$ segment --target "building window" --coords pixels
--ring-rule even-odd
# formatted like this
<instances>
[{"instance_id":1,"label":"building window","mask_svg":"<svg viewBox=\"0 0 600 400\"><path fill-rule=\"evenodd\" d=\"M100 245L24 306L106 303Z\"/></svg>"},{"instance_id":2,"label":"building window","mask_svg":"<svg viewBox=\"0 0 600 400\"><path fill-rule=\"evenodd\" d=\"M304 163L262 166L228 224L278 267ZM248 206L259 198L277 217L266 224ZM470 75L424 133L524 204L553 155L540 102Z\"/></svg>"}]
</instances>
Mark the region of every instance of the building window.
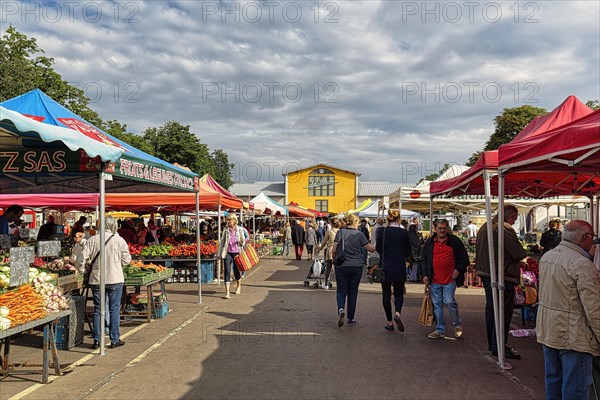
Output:
<instances>
[{"instance_id":1,"label":"building window","mask_svg":"<svg viewBox=\"0 0 600 400\"><path fill-rule=\"evenodd\" d=\"M315 210L323 212L328 212L328 200L316 200L315 203Z\"/></svg>"},{"instance_id":2,"label":"building window","mask_svg":"<svg viewBox=\"0 0 600 400\"><path fill-rule=\"evenodd\" d=\"M309 175L308 180L308 196L335 196L335 177L334 173L330 170L321 168L313 170Z\"/></svg>"}]
</instances>

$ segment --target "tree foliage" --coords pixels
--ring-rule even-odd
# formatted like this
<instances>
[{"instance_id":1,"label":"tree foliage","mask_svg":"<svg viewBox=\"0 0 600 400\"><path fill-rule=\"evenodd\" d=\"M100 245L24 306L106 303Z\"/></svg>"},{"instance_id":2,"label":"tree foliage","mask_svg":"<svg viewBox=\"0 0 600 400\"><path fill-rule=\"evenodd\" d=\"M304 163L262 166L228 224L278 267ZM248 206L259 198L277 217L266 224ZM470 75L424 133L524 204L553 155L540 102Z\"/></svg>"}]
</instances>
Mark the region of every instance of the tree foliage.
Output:
<instances>
[{"instance_id":1,"label":"tree foliage","mask_svg":"<svg viewBox=\"0 0 600 400\"><path fill-rule=\"evenodd\" d=\"M234 168L234 164L229 163L228 156L222 149L218 149L212 152L212 156L214 163L213 177L222 187L229 188L233 183L230 171Z\"/></svg>"},{"instance_id":2,"label":"tree foliage","mask_svg":"<svg viewBox=\"0 0 600 400\"><path fill-rule=\"evenodd\" d=\"M90 100L86 96L84 91L70 84L58 73L53 69L54 59L45 55L44 50L39 47L35 38L27 36L17 31L13 26L9 26L0 38L0 102L23 94L37 88L41 90L56 101L84 119L126 143L140 150L169 162L186 166L194 172L201 174L209 173L223 186L227 188L232 185L231 174L233 164L229 163L227 154L221 149L214 150L211 156L207 145L200 142L197 136L190 132L190 127L171 120L159 128L148 128L142 136L127 131L127 125L115 120L103 121L99 114L89 107Z\"/></svg>"},{"instance_id":3,"label":"tree foliage","mask_svg":"<svg viewBox=\"0 0 600 400\"><path fill-rule=\"evenodd\" d=\"M502 113L495 118L495 132L493 133L485 144L484 151L495 150L501 145L510 142L533 118L547 114L547 109L535 107L527 105L513 108L505 108Z\"/></svg>"},{"instance_id":4,"label":"tree foliage","mask_svg":"<svg viewBox=\"0 0 600 400\"><path fill-rule=\"evenodd\" d=\"M481 157L482 151L476 151L478 152L474 152L465 164L465 165L470 167L474 165L478 160Z\"/></svg>"},{"instance_id":5,"label":"tree foliage","mask_svg":"<svg viewBox=\"0 0 600 400\"><path fill-rule=\"evenodd\" d=\"M9 26L4 35L0 39L0 89L0 102L23 94L37 88L41 90L59 103L98 127L103 127L102 120L98 114L89 107L89 100L85 95L84 91L71 85L66 81L53 69L54 58L45 56L44 50L39 48L35 38L31 38L17 31L13 26Z\"/></svg>"},{"instance_id":6,"label":"tree foliage","mask_svg":"<svg viewBox=\"0 0 600 400\"><path fill-rule=\"evenodd\" d=\"M599 110L600 108L600 101L598 100L590 100L586 102L586 106L592 109L593 110Z\"/></svg>"},{"instance_id":7,"label":"tree foliage","mask_svg":"<svg viewBox=\"0 0 600 400\"><path fill-rule=\"evenodd\" d=\"M189 125L183 125L176 121L170 121L158 128L152 127L144 131L144 139L153 149L154 154L158 157L170 163L177 163L188 167L193 171L202 175L206 173L212 173L214 169L214 162L210 155L208 146L200 142L197 136L192 133Z\"/></svg>"}]
</instances>

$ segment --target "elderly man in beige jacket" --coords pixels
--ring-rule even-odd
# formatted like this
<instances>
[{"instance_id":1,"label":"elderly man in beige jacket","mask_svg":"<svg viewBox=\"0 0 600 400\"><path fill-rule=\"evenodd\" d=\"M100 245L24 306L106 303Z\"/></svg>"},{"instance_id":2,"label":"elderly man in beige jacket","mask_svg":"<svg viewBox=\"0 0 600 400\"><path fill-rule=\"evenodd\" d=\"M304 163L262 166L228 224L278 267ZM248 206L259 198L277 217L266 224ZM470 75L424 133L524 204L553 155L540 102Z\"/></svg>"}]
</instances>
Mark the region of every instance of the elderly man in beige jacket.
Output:
<instances>
[{"instance_id":1,"label":"elderly man in beige jacket","mask_svg":"<svg viewBox=\"0 0 600 400\"><path fill-rule=\"evenodd\" d=\"M591 259L589 252L595 237L592 226L585 221L575 220L567 224L564 229L561 243L542 257L540 262L539 305L537 320L537 341L543 345L545 365L546 399L588 399L590 386L592 382L592 358L600 355L600 275Z\"/></svg>"}]
</instances>

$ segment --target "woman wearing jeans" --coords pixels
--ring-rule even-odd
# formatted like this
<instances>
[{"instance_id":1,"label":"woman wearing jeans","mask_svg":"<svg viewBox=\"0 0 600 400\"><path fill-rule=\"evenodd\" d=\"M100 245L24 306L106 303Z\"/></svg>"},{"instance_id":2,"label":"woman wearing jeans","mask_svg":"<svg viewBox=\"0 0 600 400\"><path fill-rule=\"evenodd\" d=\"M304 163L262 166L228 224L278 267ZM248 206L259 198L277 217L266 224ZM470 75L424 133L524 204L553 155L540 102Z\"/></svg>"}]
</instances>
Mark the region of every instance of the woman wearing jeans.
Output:
<instances>
[{"instance_id":1,"label":"woman wearing jeans","mask_svg":"<svg viewBox=\"0 0 600 400\"><path fill-rule=\"evenodd\" d=\"M236 280L236 287L235 294L241 294L241 275L234 261L235 257L240 253L244 251L246 240L243 227L237 225L238 220L235 214L230 214L227 219L227 227L223 232L220 243L221 249L221 257L224 261L224 265L226 293L224 299L230 299L230 283L232 269Z\"/></svg>"},{"instance_id":2,"label":"woman wearing jeans","mask_svg":"<svg viewBox=\"0 0 600 400\"><path fill-rule=\"evenodd\" d=\"M405 330L404 326L401 320L401 313L404 297L404 289L406 278L406 264L411 253L411 249L410 240L406 229L401 228L399 223L400 215L398 210L390 210L387 217L388 225L377 230L376 239L376 250L380 255L380 262L384 272L384 279L381 283L382 289L382 301L387 320L386 329L392 331L394 330L392 319L391 297L393 287L395 313L393 319L396 323L398 330L402 332Z\"/></svg>"},{"instance_id":3,"label":"woman wearing jeans","mask_svg":"<svg viewBox=\"0 0 600 400\"><path fill-rule=\"evenodd\" d=\"M105 290L108 297L108 308L110 316L109 333L112 348L123 346L124 342L120 340L120 314L121 298L124 280L122 267L131 262L131 258L126 241L118 235L116 220L110 216L106 216L105 249L104 255L106 270ZM92 262L92 268L90 273L89 284L92 290L94 307L93 318L93 335L94 339L93 348L99 348L100 334L100 277L98 256L100 249L100 235L98 234L89 239L83 249L81 256L76 261L80 270L88 259Z\"/></svg>"},{"instance_id":4,"label":"woman wearing jeans","mask_svg":"<svg viewBox=\"0 0 600 400\"><path fill-rule=\"evenodd\" d=\"M337 247L342 245L341 242L343 239L344 247L345 261L340 265L336 267L336 278L338 314L338 327L342 327L344 323L346 299L347 299L348 325L355 325L356 321L354 318L360 281L363 274L363 268L362 249L372 252L375 251L375 246L370 243L361 231L357 230L359 221L358 217L352 214L348 214L345 218L345 229L340 229L336 235L331 253L335 257Z\"/></svg>"}]
</instances>

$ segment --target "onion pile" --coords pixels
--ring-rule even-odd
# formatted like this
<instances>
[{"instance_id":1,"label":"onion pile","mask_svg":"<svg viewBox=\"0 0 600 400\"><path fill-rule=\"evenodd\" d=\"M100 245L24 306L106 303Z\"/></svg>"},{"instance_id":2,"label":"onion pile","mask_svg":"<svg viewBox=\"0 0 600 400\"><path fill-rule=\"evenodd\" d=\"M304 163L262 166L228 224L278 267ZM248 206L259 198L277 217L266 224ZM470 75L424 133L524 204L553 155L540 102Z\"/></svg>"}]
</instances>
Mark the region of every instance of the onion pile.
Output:
<instances>
[{"instance_id":1,"label":"onion pile","mask_svg":"<svg viewBox=\"0 0 600 400\"><path fill-rule=\"evenodd\" d=\"M12 320L8 319L9 311L8 307L2 306L0 306L0 330L6 330L10 328L11 324L11 321Z\"/></svg>"},{"instance_id":2,"label":"onion pile","mask_svg":"<svg viewBox=\"0 0 600 400\"><path fill-rule=\"evenodd\" d=\"M45 309L48 312L57 312L63 310L69 309L69 305L65 297L60 289L50 282L47 282L41 273L39 277L35 278L31 284L34 288L35 292L39 294L43 297Z\"/></svg>"}]
</instances>

